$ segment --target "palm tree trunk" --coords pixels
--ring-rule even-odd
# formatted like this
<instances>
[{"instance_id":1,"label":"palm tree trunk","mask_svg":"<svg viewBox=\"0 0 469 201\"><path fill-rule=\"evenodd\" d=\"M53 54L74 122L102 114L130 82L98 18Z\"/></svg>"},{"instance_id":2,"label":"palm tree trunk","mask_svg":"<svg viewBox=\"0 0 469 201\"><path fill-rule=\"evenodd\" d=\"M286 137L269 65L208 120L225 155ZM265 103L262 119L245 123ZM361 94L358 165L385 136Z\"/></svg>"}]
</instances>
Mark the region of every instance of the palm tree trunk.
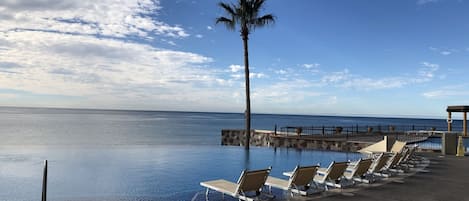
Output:
<instances>
[{"instance_id":1,"label":"palm tree trunk","mask_svg":"<svg viewBox=\"0 0 469 201\"><path fill-rule=\"evenodd\" d=\"M246 106L245 117L246 123L245 121L246 131L246 135L245 150L249 150L250 143L251 119L251 115L250 94L250 86L249 69L248 48L248 33L242 33L243 44L244 48L244 54L245 74L245 80L246 100Z\"/></svg>"}]
</instances>

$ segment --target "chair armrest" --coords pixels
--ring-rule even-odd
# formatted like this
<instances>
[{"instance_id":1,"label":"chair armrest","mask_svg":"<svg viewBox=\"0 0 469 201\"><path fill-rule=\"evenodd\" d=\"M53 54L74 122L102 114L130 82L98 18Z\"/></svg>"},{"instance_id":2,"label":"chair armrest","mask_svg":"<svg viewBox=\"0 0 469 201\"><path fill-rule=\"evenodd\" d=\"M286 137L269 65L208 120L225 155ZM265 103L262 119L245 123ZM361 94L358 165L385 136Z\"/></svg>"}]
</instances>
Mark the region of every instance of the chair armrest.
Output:
<instances>
[{"instance_id":1,"label":"chair armrest","mask_svg":"<svg viewBox=\"0 0 469 201\"><path fill-rule=\"evenodd\" d=\"M329 169L325 168L319 168L317 171L318 174L324 174L322 175L327 174L327 170Z\"/></svg>"},{"instance_id":2,"label":"chair armrest","mask_svg":"<svg viewBox=\"0 0 469 201\"><path fill-rule=\"evenodd\" d=\"M293 175L293 171L288 171L290 172L283 172L283 175L286 176L291 177Z\"/></svg>"}]
</instances>

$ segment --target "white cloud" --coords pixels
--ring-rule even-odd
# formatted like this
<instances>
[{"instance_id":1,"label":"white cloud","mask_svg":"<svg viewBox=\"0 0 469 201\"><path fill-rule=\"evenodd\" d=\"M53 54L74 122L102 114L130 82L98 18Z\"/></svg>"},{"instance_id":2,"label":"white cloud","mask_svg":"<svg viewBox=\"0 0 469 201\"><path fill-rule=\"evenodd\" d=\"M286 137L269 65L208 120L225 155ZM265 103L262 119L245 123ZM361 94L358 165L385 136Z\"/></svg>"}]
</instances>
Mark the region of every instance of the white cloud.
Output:
<instances>
[{"instance_id":1,"label":"white cloud","mask_svg":"<svg viewBox=\"0 0 469 201\"><path fill-rule=\"evenodd\" d=\"M161 8L160 4L158 0L127 0L118 2L111 0L104 0L98 1L90 0L70 1L48 0L26 0L8 1L0 1L0 9L3 17L0 18L0 24L2 24L0 31L19 30L32 30L52 32L118 37L134 36L151 38L151 35L159 35L169 37L182 38L190 35L181 27L177 25L173 26L160 21L155 18Z\"/></svg>"},{"instance_id":2,"label":"white cloud","mask_svg":"<svg viewBox=\"0 0 469 201\"><path fill-rule=\"evenodd\" d=\"M196 38L203 38L203 35L199 34L195 35Z\"/></svg>"},{"instance_id":3,"label":"white cloud","mask_svg":"<svg viewBox=\"0 0 469 201\"><path fill-rule=\"evenodd\" d=\"M214 27L210 26L205 27L208 29L206 30L213 30L213 28Z\"/></svg>"},{"instance_id":4,"label":"white cloud","mask_svg":"<svg viewBox=\"0 0 469 201\"><path fill-rule=\"evenodd\" d=\"M387 89L404 87L404 86L417 83L421 83L428 82L433 80L435 76L435 72L439 69L439 65L427 62L422 62L416 76L394 76L378 78L370 78L350 73L348 69L341 70L343 71L334 72L324 75L320 80L323 85L328 85L347 88L352 88L360 90L366 90Z\"/></svg>"},{"instance_id":5,"label":"white cloud","mask_svg":"<svg viewBox=\"0 0 469 201\"><path fill-rule=\"evenodd\" d=\"M439 53L446 56L447 55L449 55L453 53L449 51L442 51Z\"/></svg>"},{"instance_id":6,"label":"white cloud","mask_svg":"<svg viewBox=\"0 0 469 201\"><path fill-rule=\"evenodd\" d=\"M284 75L288 73L286 72L288 71L282 69L274 71L276 74Z\"/></svg>"},{"instance_id":7,"label":"white cloud","mask_svg":"<svg viewBox=\"0 0 469 201\"><path fill-rule=\"evenodd\" d=\"M313 68L317 68L321 65L317 63L313 63L311 64L302 64L303 67L309 69Z\"/></svg>"},{"instance_id":8,"label":"white cloud","mask_svg":"<svg viewBox=\"0 0 469 201\"><path fill-rule=\"evenodd\" d=\"M306 101L310 100L314 97L318 97L324 94L317 92L315 92L309 88L312 86L309 81L300 79L297 79L284 82L276 82L272 84L265 86L258 87L254 87L252 91L253 103L259 105L264 105L267 103L286 104L290 107L295 107L295 104Z\"/></svg>"},{"instance_id":9,"label":"white cloud","mask_svg":"<svg viewBox=\"0 0 469 201\"><path fill-rule=\"evenodd\" d=\"M448 99L456 97L465 97L469 96L469 89L468 85L464 84L460 85L453 85L441 87L422 93L422 95L426 98L432 99L436 99L447 98Z\"/></svg>"},{"instance_id":10,"label":"white cloud","mask_svg":"<svg viewBox=\"0 0 469 201\"><path fill-rule=\"evenodd\" d=\"M235 73L239 72L239 71L244 69L244 67L239 65L233 65L235 64L229 66L229 67L231 71L231 72Z\"/></svg>"},{"instance_id":11,"label":"white cloud","mask_svg":"<svg viewBox=\"0 0 469 201\"><path fill-rule=\"evenodd\" d=\"M241 74L233 74L229 76L231 76L231 77L237 80L238 79L244 78L242 77L245 75Z\"/></svg>"},{"instance_id":12,"label":"white cloud","mask_svg":"<svg viewBox=\"0 0 469 201\"><path fill-rule=\"evenodd\" d=\"M321 82L324 83L338 83L343 81L349 79L350 76L348 68L343 70L344 71L334 72L328 75L326 75L321 78Z\"/></svg>"},{"instance_id":13,"label":"white cloud","mask_svg":"<svg viewBox=\"0 0 469 201\"><path fill-rule=\"evenodd\" d=\"M423 62L421 63L422 67L419 71L419 77L415 79L413 79L417 82L425 82L430 80L434 78L434 74L439 68L439 66L440 65L427 62Z\"/></svg>"},{"instance_id":14,"label":"white cloud","mask_svg":"<svg viewBox=\"0 0 469 201\"><path fill-rule=\"evenodd\" d=\"M429 51L430 49L431 51L436 52L444 56L447 56L457 52L459 52L459 50L455 49L438 48L435 47L429 47Z\"/></svg>"},{"instance_id":15,"label":"white cloud","mask_svg":"<svg viewBox=\"0 0 469 201\"><path fill-rule=\"evenodd\" d=\"M251 78L256 78L261 79L259 78L264 78L267 76L263 73L250 73L249 76Z\"/></svg>"},{"instance_id":16,"label":"white cloud","mask_svg":"<svg viewBox=\"0 0 469 201\"><path fill-rule=\"evenodd\" d=\"M226 101L222 101L223 97L230 97L236 87L232 87L232 81L223 79L225 72L221 72L209 67L213 59L195 53L167 50L153 47L149 45L128 42L112 39L99 39L91 36L73 35L45 32L22 31L16 32L0 33L0 41L7 41L6 45L0 51L0 60L4 68L0 68L0 84L1 88L38 95L46 95L74 97L78 101L61 104L73 107L129 108L186 109L188 105L196 105L203 110L216 110L225 107Z\"/></svg>"},{"instance_id":17,"label":"white cloud","mask_svg":"<svg viewBox=\"0 0 469 201\"><path fill-rule=\"evenodd\" d=\"M449 90L433 90L435 91L424 92L422 95L427 98L451 98L455 96L469 96L469 91Z\"/></svg>"},{"instance_id":18,"label":"white cloud","mask_svg":"<svg viewBox=\"0 0 469 201\"><path fill-rule=\"evenodd\" d=\"M424 5L430 3L435 3L439 1L440 0L418 0L417 3L419 5Z\"/></svg>"},{"instance_id":19,"label":"white cloud","mask_svg":"<svg viewBox=\"0 0 469 201\"><path fill-rule=\"evenodd\" d=\"M171 40L167 41L167 43L173 46L176 46L176 43L173 41L169 41Z\"/></svg>"}]
</instances>

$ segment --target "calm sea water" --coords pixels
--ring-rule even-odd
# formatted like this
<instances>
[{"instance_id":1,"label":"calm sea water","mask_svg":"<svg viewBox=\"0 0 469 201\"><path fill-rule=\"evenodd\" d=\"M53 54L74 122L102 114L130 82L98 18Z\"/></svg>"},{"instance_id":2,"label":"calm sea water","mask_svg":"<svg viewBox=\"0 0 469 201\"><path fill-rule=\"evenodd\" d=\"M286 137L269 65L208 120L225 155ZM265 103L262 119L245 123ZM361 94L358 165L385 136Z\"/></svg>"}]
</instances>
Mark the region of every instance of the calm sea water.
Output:
<instances>
[{"instance_id":1,"label":"calm sea water","mask_svg":"<svg viewBox=\"0 0 469 201\"><path fill-rule=\"evenodd\" d=\"M198 183L205 180L222 178L235 181L244 168L253 169L273 167L272 174L280 177L282 172L293 169L296 164L320 164L325 167L332 161L355 160L363 156L355 153L316 151L302 151L291 149L253 148L248 153L242 147L224 147L219 145L221 129L228 128L244 128L243 114L168 112L116 111L84 110L17 108L0 108L0 200L18 201L29 200L40 200L41 190L43 160L49 159L49 200L189 200L198 192L204 190ZM444 127L447 123L443 120L351 117L273 115L253 115L253 129L273 129L275 124L280 126L295 125L384 125L432 125Z\"/></svg>"}]
</instances>

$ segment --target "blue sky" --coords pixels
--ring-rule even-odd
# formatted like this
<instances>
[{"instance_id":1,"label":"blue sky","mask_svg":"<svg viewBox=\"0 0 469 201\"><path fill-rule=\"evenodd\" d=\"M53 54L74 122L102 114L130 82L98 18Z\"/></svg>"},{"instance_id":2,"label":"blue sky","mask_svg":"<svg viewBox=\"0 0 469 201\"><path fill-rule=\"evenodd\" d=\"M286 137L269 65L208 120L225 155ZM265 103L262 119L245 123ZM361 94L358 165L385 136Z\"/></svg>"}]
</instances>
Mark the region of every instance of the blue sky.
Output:
<instances>
[{"instance_id":1,"label":"blue sky","mask_svg":"<svg viewBox=\"0 0 469 201\"><path fill-rule=\"evenodd\" d=\"M118 2L111 0L96 1L20 0L18 1L0 1L0 106L15 106L161 110L232 112L241 112L245 109L242 41L238 32L226 30L224 26L215 24L215 18L225 14L213 0L129 0ZM279 1L271 0L266 2L264 13L272 13L277 17L276 24L255 30L249 37L253 112L264 113L444 117L446 105L469 105L469 65L469 2L465 0L363 0L346 1L332 0L313 0Z\"/></svg>"}]
</instances>

